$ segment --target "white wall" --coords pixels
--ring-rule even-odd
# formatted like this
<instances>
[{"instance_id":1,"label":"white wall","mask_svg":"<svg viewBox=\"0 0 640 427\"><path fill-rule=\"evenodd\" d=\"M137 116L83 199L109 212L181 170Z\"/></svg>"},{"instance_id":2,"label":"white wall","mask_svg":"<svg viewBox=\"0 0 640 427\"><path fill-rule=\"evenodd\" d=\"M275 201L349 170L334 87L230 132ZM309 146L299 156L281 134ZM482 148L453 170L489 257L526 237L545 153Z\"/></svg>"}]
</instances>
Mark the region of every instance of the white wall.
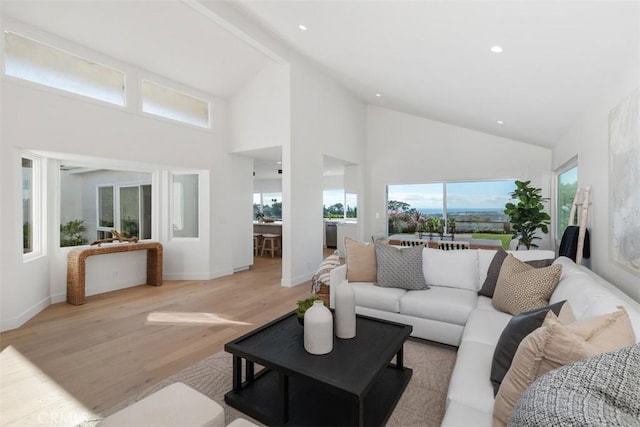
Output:
<instances>
[{"instance_id":1,"label":"white wall","mask_svg":"<svg viewBox=\"0 0 640 427\"><path fill-rule=\"evenodd\" d=\"M328 176L323 176L323 190L334 190L338 189L345 190L345 184L344 175L330 175Z\"/></svg>"},{"instance_id":2,"label":"white wall","mask_svg":"<svg viewBox=\"0 0 640 427\"><path fill-rule=\"evenodd\" d=\"M318 71L316 67L296 57L291 64L291 142L283 148L283 244L285 251L283 258L283 286L291 286L302 283L310 278L322 259L323 225L322 213L323 165L325 155L356 164L364 164L366 139L366 108L363 102Z\"/></svg>"},{"instance_id":3,"label":"white wall","mask_svg":"<svg viewBox=\"0 0 640 427\"><path fill-rule=\"evenodd\" d=\"M470 181L499 179L506 180L514 179L531 180L532 184L543 189L543 195L548 197L550 193L551 150L528 144L438 122L375 106L369 106L367 121L367 181L369 185L365 216L370 222L368 235L385 231L386 213L386 185L454 181ZM541 248L550 247L550 240L548 234L540 244Z\"/></svg>"},{"instance_id":4,"label":"white wall","mask_svg":"<svg viewBox=\"0 0 640 427\"><path fill-rule=\"evenodd\" d=\"M238 271L247 268L253 264L253 230L251 225L253 220L253 192L255 191L252 173L253 169L253 160L245 156L232 156L232 204L228 210L230 212L234 212L231 216L231 229L235 231L232 243L233 255L232 260L234 271Z\"/></svg>"},{"instance_id":5,"label":"white wall","mask_svg":"<svg viewBox=\"0 0 640 427\"><path fill-rule=\"evenodd\" d=\"M591 243L591 255L590 262L592 270L612 283L636 300L640 301L640 275L624 268L610 259L609 162L609 131L608 126L609 112L640 86L640 62L638 57L640 53L636 52L635 58L631 58L628 66L611 74L609 79L601 83L600 96L591 105L585 106L584 114L572 123L568 132L563 137L553 151L553 169L557 168L575 156L578 155L578 186L591 185L591 203L588 220Z\"/></svg>"},{"instance_id":6,"label":"white wall","mask_svg":"<svg viewBox=\"0 0 640 427\"><path fill-rule=\"evenodd\" d=\"M323 156L328 155L354 163L364 163L365 129L365 107L362 102L300 58L293 56L291 66L275 64L269 65L236 94L230 102L233 153L277 146L283 146L283 171L281 189L283 193L283 268L282 284L287 287L299 284L309 279L322 259L323 231L322 224ZM273 183L256 181L254 191L266 191Z\"/></svg>"},{"instance_id":7,"label":"white wall","mask_svg":"<svg viewBox=\"0 0 640 427\"><path fill-rule=\"evenodd\" d=\"M255 76L232 97L229 103L231 134L231 150L235 153L264 148L282 146L290 137L290 85L289 66L271 63Z\"/></svg>"},{"instance_id":8,"label":"white wall","mask_svg":"<svg viewBox=\"0 0 640 427\"><path fill-rule=\"evenodd\" d=\"M253 179L253 191L251 192L258 193L265 193L278 192L282 192L282 179Z\"/></svg>"}]
</instances>

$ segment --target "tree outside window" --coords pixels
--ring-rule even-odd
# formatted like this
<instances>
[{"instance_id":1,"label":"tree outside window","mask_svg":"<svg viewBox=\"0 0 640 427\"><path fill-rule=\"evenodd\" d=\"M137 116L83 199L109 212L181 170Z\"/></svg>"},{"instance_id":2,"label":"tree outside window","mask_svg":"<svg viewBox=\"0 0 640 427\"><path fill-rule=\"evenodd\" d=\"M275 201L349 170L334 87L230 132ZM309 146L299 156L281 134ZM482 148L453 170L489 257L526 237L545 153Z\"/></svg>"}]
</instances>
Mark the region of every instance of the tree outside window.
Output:
<instances>
[{"instance_id":1,"label":"tree outside window","mask_svg":"<svg viewBox=\"0 0 640 427\"><path fill-rule=\"evenodd\" d=\"M575 166L557 175L558 176L557 187L557 216L556 220L557 226L557 237L561 238L569 222L569 216L571 208L577 188L578 168L579 167Z\"/></svg>"}]
</instances>

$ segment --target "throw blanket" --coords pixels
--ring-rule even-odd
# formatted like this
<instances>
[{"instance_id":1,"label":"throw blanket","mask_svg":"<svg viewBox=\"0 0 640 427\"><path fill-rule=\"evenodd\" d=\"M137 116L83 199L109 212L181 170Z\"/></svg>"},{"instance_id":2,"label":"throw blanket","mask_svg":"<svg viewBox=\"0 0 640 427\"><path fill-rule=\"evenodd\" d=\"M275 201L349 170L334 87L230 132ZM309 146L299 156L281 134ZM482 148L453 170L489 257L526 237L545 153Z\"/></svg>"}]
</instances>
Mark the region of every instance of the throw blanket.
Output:
<instances>
[{"instance_id":1,"label":"throw blanket","mask_svg":"<svg viewBox=\"0 0 640 427\"><path fill-rule=\"evenodd\" d=\"M640 426L640 343L612 352L603 354L551 371L537 379L525 392L517 403L508 422L509 426L629 426Z\"/></svg>"}]
</instances>

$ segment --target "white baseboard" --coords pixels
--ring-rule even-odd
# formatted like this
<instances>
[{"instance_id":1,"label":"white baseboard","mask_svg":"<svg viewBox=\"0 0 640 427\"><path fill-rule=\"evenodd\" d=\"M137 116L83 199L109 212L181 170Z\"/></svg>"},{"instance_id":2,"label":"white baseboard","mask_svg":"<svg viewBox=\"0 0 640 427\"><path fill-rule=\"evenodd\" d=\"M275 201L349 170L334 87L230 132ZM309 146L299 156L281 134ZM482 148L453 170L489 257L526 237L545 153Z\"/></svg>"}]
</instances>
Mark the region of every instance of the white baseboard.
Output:
<instances>
[{"instance_id":1,"label":"white baseboard","mask_svg":"<svg viewBox=\"0 0 640 427\"><path fill-rule=\"evenodd\" d=\"M4 319L0 320L0 331L5 331L18 328L43 310L51 304L51 297L46 297L39 302L35 304L17 317L10 319Z\"/></svg>"},{"instance_id":2,"label":"white baseboard","mask_svg":"<svg viewBox=\"0 0 640 427\"><path fill-rule=\"evenodd\" d=\"M210 272L202 273L163 273L163 280L209 280L233 274L233 270L226 270L219 270Z\"/></svg>"},{"instance_id":3,"label":"white baseboard","mask_svg":"<svg viewBox=\"0 0 640 427\"><path fill-rule=\"evenodd\" d=\"M67 296L66 292L64 293L62 293L54 295L51 296L51 304L59 303L60 302L64 302L67 300Z\"/></svg>"},{"instance_id":4,"label":"white baseboard","mask_svg":"<svg viewBox=\"0 0 640 427\"><path fill-rule=\"evenodd\" d=\"M287 279L283 277L281 280L281 286L286 287L292 287L297 286L309 281L313 276L315 272L309 272L291 279Z\"/></svg>"}]
</instances>

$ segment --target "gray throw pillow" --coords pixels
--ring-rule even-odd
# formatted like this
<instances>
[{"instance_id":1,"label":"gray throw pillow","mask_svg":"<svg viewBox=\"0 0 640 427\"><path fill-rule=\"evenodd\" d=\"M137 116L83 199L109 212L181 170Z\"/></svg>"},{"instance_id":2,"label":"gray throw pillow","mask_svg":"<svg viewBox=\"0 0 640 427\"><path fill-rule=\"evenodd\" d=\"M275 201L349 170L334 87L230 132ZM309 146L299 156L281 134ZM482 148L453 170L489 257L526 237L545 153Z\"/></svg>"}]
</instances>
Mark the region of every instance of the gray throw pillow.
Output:
<instances>
[{"instance_id":1,"label":"gray throw pillow","mask_svg":"<svg viewBox=\"0 0 640 427\"><path fill-rule=\"evenodd\" d=\"M478 295L487 296L485 297L493 298L498 277L503 263L508 254L505 250L499 249L494 256L492 261L489 266L486 278L481 289L478 291ZM552 265L554 259L545 259L541 260L526 261L525 263L534 267L535 268L543 268Z\"/></svg>"},{"instance_id":2,"label":"gray throw pillow","mask_svg":"<svg viewBox=\"0 0 640 427\"><path fill-rule=\"evenodd\" d=\"M421 290L428 289L424 276L422 268L422 246L408 247L402 249L380 243L376 243L377 279L377 286L384 287L400 288L410 290Z\"/></svg>"}]
</instances>

